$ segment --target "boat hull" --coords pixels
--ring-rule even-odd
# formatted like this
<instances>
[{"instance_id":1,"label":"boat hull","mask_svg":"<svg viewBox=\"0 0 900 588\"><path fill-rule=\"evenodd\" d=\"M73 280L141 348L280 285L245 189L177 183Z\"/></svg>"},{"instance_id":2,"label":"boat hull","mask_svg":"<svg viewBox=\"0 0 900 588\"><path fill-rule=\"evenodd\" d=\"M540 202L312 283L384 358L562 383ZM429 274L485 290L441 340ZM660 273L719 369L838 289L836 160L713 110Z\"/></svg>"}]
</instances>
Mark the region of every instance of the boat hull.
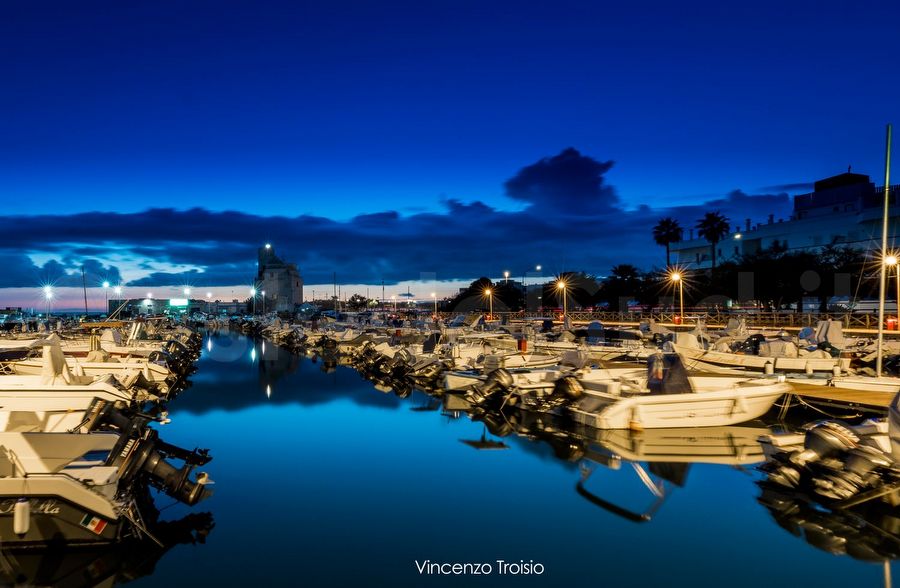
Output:
<instances>
[{"instance_id":1,"label":"boat hull","mask_svg":"<svg viewBox=\"0 0 900 588\"><path fill-rule=\"evenodd\" d=\"M719 391L678 394L650 394L616 398L609 396L590 395L568 409L569 416L579 424L602 429L645 429L725 426L738 424L758 418L770 410L775 401L790 390L789 385L779 383L767 385L751 385Z\"/></svg>"}]
</instances>

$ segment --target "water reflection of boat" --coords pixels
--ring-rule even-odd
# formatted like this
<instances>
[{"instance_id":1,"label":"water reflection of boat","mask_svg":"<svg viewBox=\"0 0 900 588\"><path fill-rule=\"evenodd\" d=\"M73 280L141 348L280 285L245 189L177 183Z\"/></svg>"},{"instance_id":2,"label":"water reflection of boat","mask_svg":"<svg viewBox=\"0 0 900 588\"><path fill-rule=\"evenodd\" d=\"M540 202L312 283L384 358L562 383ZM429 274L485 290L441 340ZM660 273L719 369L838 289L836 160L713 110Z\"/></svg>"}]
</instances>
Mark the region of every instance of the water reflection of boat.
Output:
<instances>
[{"instance_id":1,"label":"water reflection of boat","mask_svg":"<svg viewBox=\"0 0 900 588\"><path fill-rule=\"evenodd\" d=\"M758 437L771 431L767 426L750 423L723 427L651 429L636 431L623 429L603 430L562 421L558 418L519 410L507 420L519 433L546 439L550 438L570 444L574 443L583 448L583 456L608 463L611 458L642 462L703 463L729 465L743 465L764 461L764 453Z\"/></svg>"},{"instance_id":2,"label":"water reflection of boat","mask_svg":"<svg viewBox=\"0 0 900 588\"><path fill-rule=\"evenodd\" d=\"M0 585L64 586L73 588L115 584L133 580L153 573L156 563L172 548L180 544L202 544L214 526L213 517L209 512L192 513L178 520L158 521L158 513L144 487L145 503L141 509L144 514L145 533L132 533L113 543L74 546L49 538L42 546L25 548L5 546L0 554Z\"/></svg>"},{"instance_id":3,"label":"water reflection of boat","mask_svg":"<svg viewBox=\"0 0 900 588\"><path fill-rule=\"evenodd\" d=\"M592 504L632 522L649 522L662 505L674 487L684 487L692 463L699 463L739 466L764 461L764 455L758 437L770 431L767 427L750 425L702 428L652 429L641 431L619 430L601 430L573 424L558 417L519 410L506 413L487 412L477 416L493 434L503 436L512 434L550 444L557 458L579 464L580 477L575 487L577 493ZM639 510L625 507L601 496L598 490L589 488L589 480L600 467L621 471L626 463L652 495L650 506Z\"/></svg>"},{"instance_id":4,"label":"water reflection of boat","mask_svg":"<svg viewBox=\"0 0 900 588\"><path fill-rule=\"evenodd\" d=\"M814 547L835 555L848 555L856 559L872 562L889 561L900 557L900 517L895 509L879 502L871 502L852 509L834 510L824 510L805 493L789 490L762 480L759 484L762 490L758 500L769 512L777 524L795 536L801 538Z\"/></svg>"},{"instance_id":5,"label":"water reflection of boat","mask_svg":"<svg viewBox=\"0 0 900 588\"><path fill-rule=\"evenodd\" d=\"M460 439L461 442L474 448L480 450L499 450L508 449L508 445L503 442L487 438L487 428L485 427L480 438L478 439Z\"/></svg>"}]
</instances>

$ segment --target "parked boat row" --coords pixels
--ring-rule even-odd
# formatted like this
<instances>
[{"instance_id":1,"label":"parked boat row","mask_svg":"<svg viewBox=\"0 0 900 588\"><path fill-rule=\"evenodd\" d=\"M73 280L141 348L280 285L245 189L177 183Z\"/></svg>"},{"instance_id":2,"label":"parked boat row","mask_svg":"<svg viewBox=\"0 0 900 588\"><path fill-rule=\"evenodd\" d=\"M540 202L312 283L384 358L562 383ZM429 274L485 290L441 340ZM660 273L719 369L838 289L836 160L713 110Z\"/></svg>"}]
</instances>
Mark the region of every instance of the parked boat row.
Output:
<instances>
[{"instance_id":1,"label":"parked boat row","mask_svg":"<svg viewBox=\"0 0 900 588\"><path fill-rule=\"evenodd\" d=\"M150 492L151 488L191 506L211 495L209 475L194 470L207 464L211 459L206 449L183 449L162 441L155 425L169 422L164 402L180 392L200 353L201 337L181 327L156 323L152 329L135 322L126 333L111 329L96 335L83 336L67 331L31 338L20 335L0 340L3 356L0 362L0 534L5 554L12 550L51 544L84 547L133 541L149 541L163 551L173 544L164 538L173 525L159 522ZM208 532L212 520L207 516L193 517L188 534Z\"/></svg>"},{"instance_id":2,"label":"parked boat row","mask_svg":"<svg viewBox=\"0 0 900 588\"><path fill-rule=\"evenodd\" d=\"M689 373L679 354L658 349L647 355L644 365L614 365L599 361L587 342L571 331L537 333L521 326L517 329L480 329L476 326L392 325L360 325L351 323L313 332L297 325L257 324L244 327L299 350L312 350L354 366L383 389L406 390L416 387L445 397L446 405L469 410L494 410L511 407L563 417L579 424L602 429L642 429L723 426L754 420L767 412L791 388L779 378L760 378L755 374L733 375ZM528 351L532 341L545 342L552 338L559 340L570 338L571 347L545 346L538 352ZM626 355L630 351L623 347L619 354Z\"/></svg>"}]
</instances>

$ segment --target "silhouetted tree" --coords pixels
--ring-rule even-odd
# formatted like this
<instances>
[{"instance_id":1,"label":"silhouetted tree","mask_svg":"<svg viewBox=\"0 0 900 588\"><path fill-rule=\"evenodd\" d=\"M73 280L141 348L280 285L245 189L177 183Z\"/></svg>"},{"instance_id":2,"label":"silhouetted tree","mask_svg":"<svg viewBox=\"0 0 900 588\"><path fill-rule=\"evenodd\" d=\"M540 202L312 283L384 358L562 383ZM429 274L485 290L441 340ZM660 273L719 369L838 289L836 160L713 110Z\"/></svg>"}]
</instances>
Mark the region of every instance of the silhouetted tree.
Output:
<instances>
[{"instance_id":1,"label":"silhouetted tree","mask_svg":"<svg viewBox=\"0 0 900 588\"><path fill-rule=\"evenodd\" d=\"M699 220L696 226L699 236L706 239L711 245L711 252L712 268L716 269L717 251L717 245L728 233L730 229L729 219L717 211L706 213L703 218Z\"/></svg>"},{"instance_id":2,"label":"silhouetted tree","mask_svg":"<svg viewBox=\"0 0 900 588\"><path fill-rule=\"evenodd\" d=\"M680 242L683 237L683 228L679 225L678 221L670 217L666 217L659 220L657 224L653 229L653 236L654 240L658 245L665 246L666 250L666 267L671 266L670 257L670 244Z\"/></svg>"}]
</instances>

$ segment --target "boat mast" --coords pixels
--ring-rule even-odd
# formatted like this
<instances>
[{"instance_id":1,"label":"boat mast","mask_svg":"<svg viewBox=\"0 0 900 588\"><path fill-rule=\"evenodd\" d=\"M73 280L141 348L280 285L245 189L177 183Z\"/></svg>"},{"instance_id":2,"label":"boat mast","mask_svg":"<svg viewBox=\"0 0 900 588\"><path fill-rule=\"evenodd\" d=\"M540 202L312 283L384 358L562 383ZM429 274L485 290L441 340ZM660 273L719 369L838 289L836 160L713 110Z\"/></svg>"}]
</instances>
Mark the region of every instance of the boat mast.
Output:
<instances>
[{"instance_id":1,"label":"boat mast","mask_svg":"<svg viewBox=\"0 0 900 588\"><path fill-rule=\"evenodd\" d=\"M83 289L85 308L85 313L86 319L88 314L88 305L87 298L86 285L85 270L82 264L81 269L83 285Z\"/></svg>"},{"instance_id":2,"label":"boat mast","mask_svg":"<svg viewBox=\"0 0 900 588\"><path fill-rule=\"evenodd\" d=\"M878 332L876 369L876 376L881 378L882 372L883 356L884 314L886 283L886 267L888 228L890 172L891 137L892 126L888 123L886 135L886 152L882 233L881 254L879 258L880 270Z\"/></svg>"}]
</instances>

